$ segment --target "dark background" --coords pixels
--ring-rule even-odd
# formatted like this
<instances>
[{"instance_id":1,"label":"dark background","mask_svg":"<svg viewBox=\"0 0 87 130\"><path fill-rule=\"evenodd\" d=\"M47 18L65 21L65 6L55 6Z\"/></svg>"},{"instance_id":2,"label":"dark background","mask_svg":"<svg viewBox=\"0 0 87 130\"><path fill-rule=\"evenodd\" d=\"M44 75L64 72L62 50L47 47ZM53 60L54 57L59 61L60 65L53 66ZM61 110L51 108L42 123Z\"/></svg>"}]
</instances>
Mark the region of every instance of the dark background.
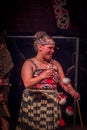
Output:
<instances>
[{"instance_id":1,"label":"dark background","mask_svg":"<svg viewBox=\"0 0 87 130\"><path fill-rule=\"evenodd\" d=\"M12 0L14 1L8 0L0 0L0 27L4 29L9 33L7 34L27 34L29 35L34 33L39 30L44 30L52 34L53 35L64 35L75 36L86 37L87 35L87 1L80 0L66 0L67 2L66 6L63 6L63 8L67 9L69 13L71 29L66 29L64 30L57 27L54 11L53 12L52 0L43 0L45 1L35 0Z\"/></svg>"},{"instance_id":2,"label":"dark background","mask_svg":"<svg viewBox=\"0 0 87 130\"><path fill-rule=\"evenodd\" d=\"M80 38L79 39L79 55L85 58L83 58L82 63L84 63L84 67L87 73L87 7L87 1L80 0L67 0L67 5L63 7L68 10L70 19L70 23L71 27L68 29L61 29L57 27L55 16L51 0L43 0L45 1L39 0L0 0L0 33L4 30L7 32L6 43L12 57L13 63L14 63L14 67L11 73L11 77L10 81L12 85L10 88L9 99L9 106L12 118L12 119L16 121L18 117L20 103L21 99L21 95L24 88L21 78L20 73L22 65L26 59L31 57L35 55L35 52L33 51L32 42L33 42L32 38L24 38L27 36L32 37L36 32L40 30L44 30L45 31L53 36L57 36L57 37L61 36L68 37L68 39L67 40L63 39L59 40L55 39L57 44L56 46L54 58L60 61L63 66L65 74L66 74L66 70L71 66L73 65L72 58L72 53L74 52L78 53L76 51L76 38L74 41L72 37ZM87 88L86 75L85 77L83 73L78 73L79 77L78 82L79 85L78 90L81 94L81 101L80 103L83 120L83 121L86 126L87 122L87 111L86 113L87 105L86 101L87 97ZM74 69L71 74L74 75L75 69ZM71 76L71 77L73 81L73 76ZM78 71L81 72L81 70Z\"/></svg>"}]
</instances>

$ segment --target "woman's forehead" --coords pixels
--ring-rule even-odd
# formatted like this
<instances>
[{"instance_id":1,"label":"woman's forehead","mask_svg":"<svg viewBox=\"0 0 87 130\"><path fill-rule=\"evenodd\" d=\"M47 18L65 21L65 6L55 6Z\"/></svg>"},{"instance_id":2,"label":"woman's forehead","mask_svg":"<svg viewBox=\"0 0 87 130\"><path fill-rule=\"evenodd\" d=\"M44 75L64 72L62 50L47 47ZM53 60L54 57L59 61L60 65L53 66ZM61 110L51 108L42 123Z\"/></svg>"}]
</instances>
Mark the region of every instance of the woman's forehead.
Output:
<instances>
[{"instance_id":1,"label":"woman's forehead","mask_svg":"<svg viewBox=\"0 0 87 130\"><path fill-rule=\"evenodd\" d=\"M45 43L43 44L46 45L55 45L55 41L52 39L46 39Z\"/></svg>"},{"instance_id":2,"label":"woman's forehead","mask_svg":"<svg viewBox=\"0 0 87 130\"><path fill-rule=\"evenodd\" d=\"M44 47L53 47L54 49L55 45L56 44L45 44Z\"/></svg>"}]
</instances>

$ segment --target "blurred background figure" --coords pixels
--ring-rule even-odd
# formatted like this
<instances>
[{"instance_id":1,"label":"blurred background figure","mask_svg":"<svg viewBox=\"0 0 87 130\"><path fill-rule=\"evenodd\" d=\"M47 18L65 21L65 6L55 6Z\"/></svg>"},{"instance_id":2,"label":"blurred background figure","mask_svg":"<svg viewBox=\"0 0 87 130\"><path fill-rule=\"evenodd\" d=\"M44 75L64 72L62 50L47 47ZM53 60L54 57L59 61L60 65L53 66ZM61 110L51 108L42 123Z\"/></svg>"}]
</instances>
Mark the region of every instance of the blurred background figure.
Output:
<instances>
[{"instance_id":1,"label":"blurred background figure","mask_svg":"<svg viewBox=\"0 0 87 130\"><path fill-rule=\"evenodd\" d=\"M10 86L9 82L10 76L10 72L13 67L13 63L9 52L6 45L5 41L6 31L2 31L1 33L0 31L0 128L1 126L0 130L9 130L10 126L9 123L10 125L10 115L8 106L8 102L9 88L9 84Z\"/></svg>"}]
</instances>

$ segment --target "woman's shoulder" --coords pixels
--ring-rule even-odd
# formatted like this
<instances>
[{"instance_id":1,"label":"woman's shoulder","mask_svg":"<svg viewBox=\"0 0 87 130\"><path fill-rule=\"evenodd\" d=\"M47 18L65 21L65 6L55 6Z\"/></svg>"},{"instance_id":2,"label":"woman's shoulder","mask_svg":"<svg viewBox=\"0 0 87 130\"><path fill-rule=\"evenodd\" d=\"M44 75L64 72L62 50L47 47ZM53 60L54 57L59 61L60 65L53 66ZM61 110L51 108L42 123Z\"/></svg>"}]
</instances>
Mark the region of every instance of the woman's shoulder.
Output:
<instances>
[{"instance_id":1,"label":"woman's shoulder","mask_svg":"<svg viewBox=\"0 0 87 130\"><path fill-rule=\"evenodd\" d=\"M30 58L25 61L24 65L30 67L37 68L37 65L34 57L32 58Z\"/></svg>"},{"instance_id":2,"label":"woman's shoulder","mask_svg":"<svg viewBox=\"0 0 87 130\"><path fill-rule=\"evenodd\" d=\"M29 58L25 60L24 64L29 63L31 63L31 61L34 61L34 58Z\"/></svg>"},{"instance_id":3,"label":"woman's shoulder","mask_svg":"<svg viewBox=\"0 0 87 130\"><path fill-rule=\"evenodd\" d=\"M59 71L61 69L59 68L63 68L62 67L59 61L58 61L54 59L51 61L53 61L53 65L55 69Z\"/></svg>"},{"instance_id":4,"label":"woman's shoulder","mask_svg":"<svg viewBox=\"0 0 87 130\"><path fill-rule=\"evenodd\" d=\"M53 64L59 66L61 65L59 61L54 59L52 59Z\"/></svg>"},{"instance_id":5,"label":"woman's shoulder","mask_svg":"<svg viewBox=\"0 0 87 130\"><path fill-rule=\"evenodd\" d=\"M31 66L32 64L31 60L32 61L33 61L32 58L28 58L30 59L26 59L23 64L23 66Z\"/></svg>"}]
</instances>

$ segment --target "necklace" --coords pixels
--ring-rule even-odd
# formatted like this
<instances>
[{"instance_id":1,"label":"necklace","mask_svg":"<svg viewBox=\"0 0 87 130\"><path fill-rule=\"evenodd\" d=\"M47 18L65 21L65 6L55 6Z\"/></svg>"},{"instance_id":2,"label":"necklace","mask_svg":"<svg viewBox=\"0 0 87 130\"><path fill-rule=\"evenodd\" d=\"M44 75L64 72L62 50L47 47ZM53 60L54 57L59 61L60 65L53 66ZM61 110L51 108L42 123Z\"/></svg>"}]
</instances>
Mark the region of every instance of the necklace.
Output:
<instances>
[{"instance_id":1,"label":"necklace","mask_svg":"<svg viewBox=\"0 0 87 130\"><path fill-rule=\"evenodd\" d=\"M40 58L35 57L36 59L37 60L42 63L46 65L46 69L48 69L52 68L51 61L49 62L42 60L38 59Z\"/></svg>"},{"instance_id":2,"label":"necklace","mask_svg":"<svg viewBox=\"0 0 87 130\"><path fill-rule=\"evenodd\" d=\"M42 63L45 64L49 64L44 60L40 60L39 58L35 57L36 59L37 60Z\"/></svg>"}]
</instances>

